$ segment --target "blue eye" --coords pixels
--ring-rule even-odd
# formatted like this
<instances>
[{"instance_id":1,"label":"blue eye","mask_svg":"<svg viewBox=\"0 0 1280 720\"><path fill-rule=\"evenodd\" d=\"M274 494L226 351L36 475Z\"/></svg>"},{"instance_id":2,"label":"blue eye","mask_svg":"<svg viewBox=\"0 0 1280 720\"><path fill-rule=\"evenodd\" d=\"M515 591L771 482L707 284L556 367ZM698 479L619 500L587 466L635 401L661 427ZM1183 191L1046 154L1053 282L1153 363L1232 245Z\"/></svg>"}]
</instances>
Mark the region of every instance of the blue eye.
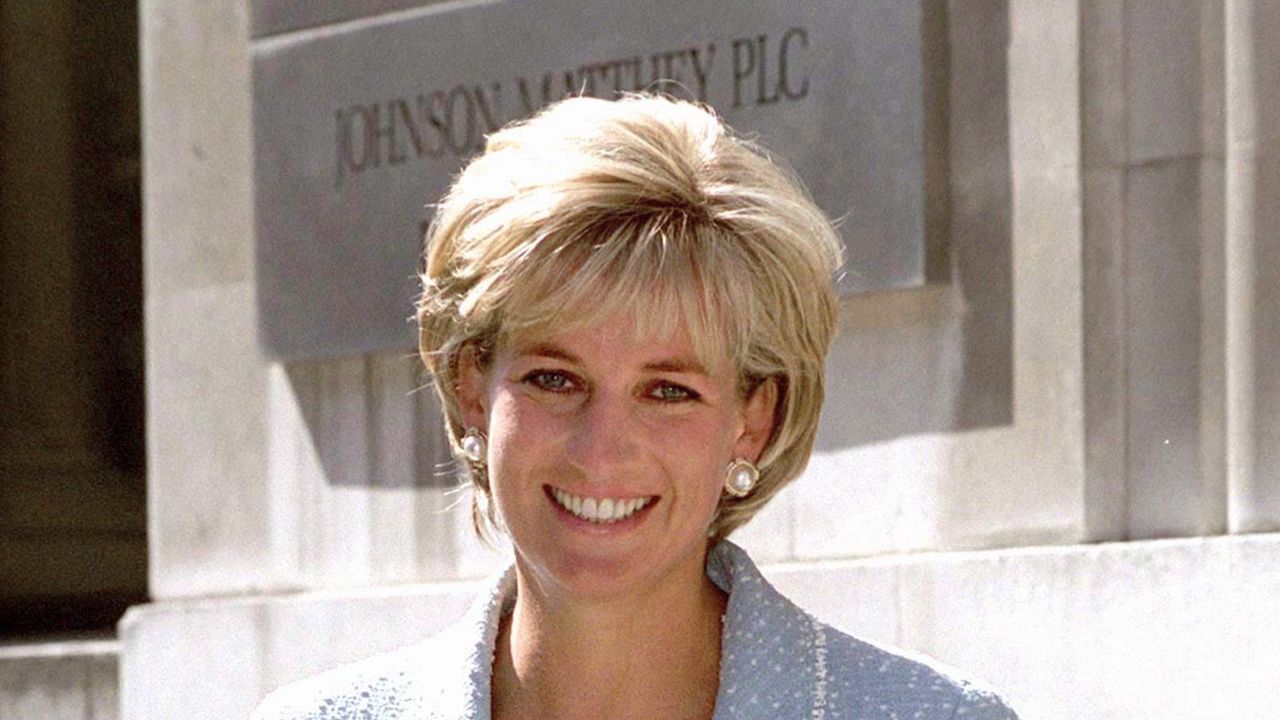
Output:
<instances>
[{"instance_id":1,"label":"blue eye","mask_svg":"<svg viewBox=\"0 0 1280 720\"><path fill-rule=\"evenodd\" d=\"M698 395L694 391L679 385L664 382L656 385L650 392L650 396L658 400L665 402L679 402L697 399Z\"/></svg>"},{"instance_id":2,"label":"blue eye","mask_svg":"<svg viewBox=\"0 0 1280 720\"><path fill-rule=\"evenodd\" d=\"M524 377L522 381L544 391L559 393L567 392L572 389L573 382L566 374L556 371L539 370L530 373Z\"/></svg>"}]
</instances>

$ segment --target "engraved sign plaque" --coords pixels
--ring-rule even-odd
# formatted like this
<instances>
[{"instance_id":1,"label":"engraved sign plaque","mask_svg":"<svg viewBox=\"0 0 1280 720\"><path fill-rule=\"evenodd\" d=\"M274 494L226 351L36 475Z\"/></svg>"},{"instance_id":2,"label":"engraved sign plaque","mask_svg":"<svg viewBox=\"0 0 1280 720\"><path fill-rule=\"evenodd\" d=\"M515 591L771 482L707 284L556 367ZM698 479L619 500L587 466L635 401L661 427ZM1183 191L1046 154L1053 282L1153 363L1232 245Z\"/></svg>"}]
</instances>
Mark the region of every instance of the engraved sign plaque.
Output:
<instances>
[{"instance_id":1,"label":"engraved sign plaque","mask_svg":"<svg viewBox=\"0 0 1280 720\"><path fill-rule=\"evenodd\" d=\"M847 255L847 273L838 285L841 292L916 286L925 282L925 101L921 3L893 1L717 2L526 0L430 6L258 38L253 43L255 188L259 333L263 352L275 359L317 358L413 347L415 336L410 319L424 228L434 203L464 163L482 148L487 133L572 93L614 98L618 92L655 88L708 103L739 131L754 135L794 168L823 210L838 220ZM290 18L289 26L307 26L305 19Z\"/></svg>"},{"instance_id":2,"label":"engraved sign plaque","mask_svg":"<svg viewBox=\"0 0 1280 720\"><path fill-rule=\"evenodd\" d=\"M256 38L359 19L434 4L431 0L252 0L250 8L250 27L252 36Z\"/></svg>"}]
</instances>

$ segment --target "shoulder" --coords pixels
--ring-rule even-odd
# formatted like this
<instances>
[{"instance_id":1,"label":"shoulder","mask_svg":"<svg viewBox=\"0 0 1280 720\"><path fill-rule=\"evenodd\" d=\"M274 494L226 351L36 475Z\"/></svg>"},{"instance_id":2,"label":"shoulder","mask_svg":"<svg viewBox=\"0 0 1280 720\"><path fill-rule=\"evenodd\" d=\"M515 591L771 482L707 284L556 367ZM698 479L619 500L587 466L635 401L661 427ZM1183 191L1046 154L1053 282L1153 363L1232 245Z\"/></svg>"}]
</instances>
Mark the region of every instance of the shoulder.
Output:
<instances>
[{"instance_id":1,"label":"shoulder","mask_svg":"<svg viewBox=\"0 0 1280 720\"><path fill-rule=\"evenodd\" d=\"M436 717L425 712L429 709L442 710L453 704L445 695L456 681L459 666L468 664L466 646L455 629L450 628L422 642L345 665L285 686L266 696L250 720L333 720L347 718L381 718Z\"/></svg>"},{"instance_id":2,"label":"shoulder","mask_svg":"<svg viewBox=\"0 0 1280 720\"><path fill-rule=\"evenodd\" d=\"M819 621L778 592L741 549L726 541L716 547L708 564L708 576L730 595L726 614L721 698L726 719L803 716L828 720L843 718L898 718L902 720L1009 720L1017 717L994 692L931 658L859 639Z\"/></svg>"},{"instance_id":3,"label":"shoulder","mask_svg":"<svg viewBox=\"0 0 1280 720\"><path fill-rule=\"evenodd\" d=\"M451 720L478 715L480 708L488 708L489 676L500 615L514 592L514 572L510 569L481 591L465 615L439 633L421 642L344 666L286 686L268 695L253 715L251 720L310 720L379 719Z\"/></svg>"},{"instance_id":4,"label":"shoulder","mask_svg":"<svg viewBox=\"0 0 1280 720\"><path fill-rule=\"evenodd\" d=\"M822 703L826 707L825 718L918 718L922 720L1017 720L1016 714L989 686L967 677L959 671L931 658L899 649L875 644L849 635L818 621L814 621L815 673L819 679L815 691L825 689L825 698L815 697L815 707Z\"/></svg>"}]
</instances>

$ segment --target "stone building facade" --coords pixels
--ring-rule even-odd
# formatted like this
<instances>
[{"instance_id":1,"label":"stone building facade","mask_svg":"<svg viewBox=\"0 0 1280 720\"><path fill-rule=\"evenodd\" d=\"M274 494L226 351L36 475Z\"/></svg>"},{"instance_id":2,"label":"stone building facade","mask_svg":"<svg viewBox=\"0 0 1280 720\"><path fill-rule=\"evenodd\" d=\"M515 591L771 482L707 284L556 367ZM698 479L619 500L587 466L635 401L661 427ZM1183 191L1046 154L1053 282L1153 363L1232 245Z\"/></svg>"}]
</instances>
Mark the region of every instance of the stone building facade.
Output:
<instances>
[{"instance_id":1,"label":"stone building facade","mask_svg":"<svg viewBox=\"0 0 1280 720\"><path fill-rule=\"evenodd\" d=\"M1024 718L1258 718L1272 716L1280 671L1280 365L1280 3L1276 0L953 0L921 3L925 126L931 134L926 221L924 281L913 286L848 293L827 373L830 387L815 455L805 474L737 536L785 594L843 630L939 657L1001 687ZM506 564L506 555L473 539L465 498L441 478L451 472L432 399L409 347L303 360L270 358L260 341L254 77L255 58L280 47L468 10L469 1L434 4L411 0L316 3L308 22L292 22L288 3L259 0L142 0L141 19L150 603L133 607L120 624L120 717L131 719L244 717L264 694L283 683L435 631L462 612L478 579Z\"/></svg>"}]
</instances>

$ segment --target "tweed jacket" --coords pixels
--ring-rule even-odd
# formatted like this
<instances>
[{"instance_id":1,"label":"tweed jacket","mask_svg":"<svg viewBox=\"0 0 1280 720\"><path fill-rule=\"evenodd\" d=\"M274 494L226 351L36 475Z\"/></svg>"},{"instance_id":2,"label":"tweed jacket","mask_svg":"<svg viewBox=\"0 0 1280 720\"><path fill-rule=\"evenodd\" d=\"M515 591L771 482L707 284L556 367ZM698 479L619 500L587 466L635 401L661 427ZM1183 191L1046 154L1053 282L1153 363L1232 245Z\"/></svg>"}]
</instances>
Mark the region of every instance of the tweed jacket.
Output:
<instances>
[{"instance_id":1,"label":"tweed jacket","mask_svg":"<svg viewBox=\"0 0 1280 720\"><path fill-rule=\"evenodd\" d=\"M778 593L764 578L742 548L724 540L708 554L707 575L729 595L722 638L721 673L713 720L870 720L1016 720L1016 716L995 694L957 677L935 663L858 640L816 620ZM253 716L254 720L384 719L388 720L490 720L490 679L499 620L514 600L514 573L510 570L476 602L460 622L428 640L290 685L268 696Z\"/></svg>"}]
</instances>

